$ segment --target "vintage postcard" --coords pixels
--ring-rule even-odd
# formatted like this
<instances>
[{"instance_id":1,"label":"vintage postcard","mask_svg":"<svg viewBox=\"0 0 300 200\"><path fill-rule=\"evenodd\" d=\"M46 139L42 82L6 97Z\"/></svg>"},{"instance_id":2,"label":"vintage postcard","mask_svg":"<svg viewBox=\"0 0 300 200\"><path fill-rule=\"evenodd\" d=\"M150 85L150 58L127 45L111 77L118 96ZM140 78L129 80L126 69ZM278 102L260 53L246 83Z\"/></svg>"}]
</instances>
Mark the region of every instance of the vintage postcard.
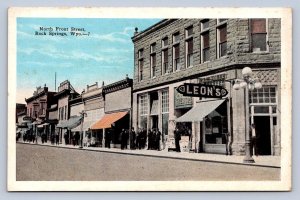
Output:
<instances>
[{"instance_id":1,"label":"vintage postcard","mask_svg":"<svg viewBox=\"0 0 300 200\"><path fill-rule=\"evenodd\" d=\"M292 53L292 28L291 9L285 8L81 8L34 8L17 7L9 9L8 36L8 173L7 187L8 191L291 191L291 148Z\"/></svg>"}]
</instances>

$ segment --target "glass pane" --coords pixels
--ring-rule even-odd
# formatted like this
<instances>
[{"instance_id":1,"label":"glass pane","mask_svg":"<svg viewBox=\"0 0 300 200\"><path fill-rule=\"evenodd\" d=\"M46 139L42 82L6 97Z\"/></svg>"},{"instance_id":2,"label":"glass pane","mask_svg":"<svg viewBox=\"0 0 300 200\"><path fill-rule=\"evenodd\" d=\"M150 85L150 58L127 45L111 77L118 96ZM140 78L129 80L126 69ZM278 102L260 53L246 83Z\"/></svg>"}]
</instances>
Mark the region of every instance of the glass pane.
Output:
<instances>
[{"instance_id":1,"label":"glass pane","mask_svg":"<svg viewBox=\"0 0 300 200\"><path fill-rule=\"evenodd\" d=\"M266 34L253 34L252 37L252 48L253 52L260 51L266 51Z\"/></svg>"},{"instance_id":2,"label":"glass pane","mask_svg":"<svg viewBox=\"0 0 300 200\"><path fill-rule=\"evenodd\" d=\"M269 107L267 106L255 106L254 109L254 113L269 113Z\"/></svg>"},{"instance_id":3,"label":"glass pane","mask_svg":"<svg viewBox=\"0 0 300 200\"><path fill-rule=\"evenodd\" d=\"M207 49L203 49L203 62L205 62L209 60L209 48L205 48Z\"/></svg>"},{"instance_id":4,"label":"glass pane","mask_svg":"<svg viewBox=\"0 0 300 200\"><path fill-rule=\"evenodd\" d=\"M209 20L202 22L202 30L207 29L209 26Z\"/></svg>"},{"instance_id":5,"label":"glass pane","mask_svg":"<svg viewBox=\"0 0 300 200\"><path fill-rule=\"evenodd\" d=\"M225 56L227 53L227 42L222 42L224 43L221 43L219 47L220 47L220 57Z\"/></svg>"},{"instance_id":6,"label":"glass pane","mask_svg":"<svg viewBox=\"0 0 300 200\"><path fill-rule=\"evenodd\" d=\"M163 114L162 117L162 134L168 135L168 128L169 114Z\"/></svg>"},{"instance_id":7,"label":"glass pane","mask_svg":"<svg viewBox=\"0 0 300 200\"><path fill-rule=\"evenodd\" d=\"M276 98L271 98L271 103L276 103Z\"/></svg>"},{"instance_id":8,"label":"glass pane","mask_svg":"<svg viewBox=\"0 0 300 200\"><path fill-rule=\"evenodd\" d=\"M277 111L277 107L273 106L272 109L272 113L276 113Z\"/></svg>"}]
</instances>

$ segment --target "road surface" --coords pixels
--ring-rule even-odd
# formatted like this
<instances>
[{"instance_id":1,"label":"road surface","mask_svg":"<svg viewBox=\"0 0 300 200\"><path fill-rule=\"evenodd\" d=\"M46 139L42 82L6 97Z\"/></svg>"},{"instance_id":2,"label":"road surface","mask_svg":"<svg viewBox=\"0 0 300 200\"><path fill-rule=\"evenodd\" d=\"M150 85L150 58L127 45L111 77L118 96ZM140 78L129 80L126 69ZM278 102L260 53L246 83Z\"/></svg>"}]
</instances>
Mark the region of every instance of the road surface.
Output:
<instances>
[{"instance_id":1,"label":"road surface","mask_svg":"<svg viewBox=\"0 0 300 200\"><path fill-rule=\"evenodd\" d=\"M112 153L90 151L75 149L71 149L17 143L16 173L17 181L176 181L183 180L190 181L219 180L280 180L280 169L274 168L241 165L217 163L197 161L173 159L144 156L140 156Z\"/></svg>"}]
</instances>

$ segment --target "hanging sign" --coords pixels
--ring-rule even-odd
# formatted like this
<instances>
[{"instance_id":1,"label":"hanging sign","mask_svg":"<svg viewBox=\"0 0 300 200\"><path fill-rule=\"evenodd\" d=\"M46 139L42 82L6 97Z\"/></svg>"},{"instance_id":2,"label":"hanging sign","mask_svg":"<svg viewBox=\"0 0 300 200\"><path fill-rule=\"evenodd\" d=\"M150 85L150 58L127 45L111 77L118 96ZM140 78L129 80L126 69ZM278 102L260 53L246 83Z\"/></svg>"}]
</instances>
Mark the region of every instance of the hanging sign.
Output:
<instances>
[{"instance_id":1,"label":"hanging sign","mask_svg":"<svg viewBox=\"0 0 300 200\"><path fill-rule=\"evenodd\" d=\"M184 96L200 97L215 98L220 98L225 97L228 93L228 92L224 87L215 85L196 84L190 83L185 83L176 88L176 90Z\"/></svg>"}]
</instances>

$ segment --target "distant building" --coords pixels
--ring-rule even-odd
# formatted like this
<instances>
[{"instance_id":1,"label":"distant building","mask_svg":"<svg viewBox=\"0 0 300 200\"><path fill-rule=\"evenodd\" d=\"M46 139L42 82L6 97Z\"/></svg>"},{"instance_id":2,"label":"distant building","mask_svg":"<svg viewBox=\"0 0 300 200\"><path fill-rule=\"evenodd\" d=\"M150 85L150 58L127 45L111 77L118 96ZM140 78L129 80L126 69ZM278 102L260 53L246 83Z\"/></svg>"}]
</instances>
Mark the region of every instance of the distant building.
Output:
<instances>
[{"instance_id":1,"label":"distant building","mask_svg":"<svg viewBox=\"0 0 300 200\"><path fill-rule=\"evenodd\" d=\"M104 109L105 115L101 118L97 119L99 120L90 127L92 131L100 134L101 136L104 135L102 138L102 146L104 146L104 140L109 130L111 134L111 139L112 147L120 148L120 134L123 128L128 130L131 129L131 118L132 96L132 84L133 80L127 77L125 79L112 83L103 87L102 92L105 100Z\"/></svg>"},{"instance_id":2,"label":"distant building","mask_svg":"<svg viewBox=\"0 0 300 200\"><path fill-rule=\"evenodd\" d=\"M133 110L132 115L133 127L140 127L148 129L157 128L162 131L165 150L171 150L174 146L174 132L175 126L179 127L183 136L181 142L184 151L191 151L226 154L231 152L236 155L245 154L245 103L243 90L232 90L233 81L238 78L242 78L241 69L247 66L252 68L254 77L262 82L263 88L253 90L250 94L250 124L255 124L258 137L257 144L259 155L280 155L280 98L281 30L280 19L165 19L140 32L136 32L132 39L134 46ZM228 92L227 98L209 103L203 103L209 99L184 96L177 92L176 88L185 83L200 83L224 86ZM190 111L200 114L194 117L199 119L195 120L191 114L184 115ZM192 130L193 135L189 136L188 130Z\"/></svg>"},{"instance_id":3,"label":"distant building","mask_svg":"<svg viewBox=\"0 0 300 200\"><path fill-rule=\"evenodd\" d=\"M45 132L46 132L47 136L48 134L49 129L47 121L49 114L49 110L48 110L51 106L51 105L55 104L55 98L53 98L56 92L52 92L48 91L48 87L44 86L45 87L37 87L32 96L26 99L25 100L27 104L27 116L31 117L33 121L33 130L34 134L40 135Z\"/></svg>"},{"instance_id":4,"label":"distant building","mask_svg":"<svg viewBox=\"0 0 300 200\"><path fill-rule=\"evenodd\" d=\"M65 144L69 144L70 142L70 132L68 129L68 125L67 121L68 121L70 117L70 113L69 100L79 96L79 95L75 90L68 80L66 80L59 84L58 91L53 97L57 98L57 115L58 123L57 128L59 128L59 133L60 143L64 142ZM64 140L67 139L67 141Z\"/></svg>"},{"instance_id":5,"label":"distant building","mask_svg":"<svg viewBox=\"0 0 300 200\"><path fill-rule=\"evenodd\" d=\"M22 104L18 103L16 105L16 123L18 123L19 122L18 117L19 115L25 113L26 116L26 110L27 112L26 108L26 104Z\"/></svg>"}]
</instances>

